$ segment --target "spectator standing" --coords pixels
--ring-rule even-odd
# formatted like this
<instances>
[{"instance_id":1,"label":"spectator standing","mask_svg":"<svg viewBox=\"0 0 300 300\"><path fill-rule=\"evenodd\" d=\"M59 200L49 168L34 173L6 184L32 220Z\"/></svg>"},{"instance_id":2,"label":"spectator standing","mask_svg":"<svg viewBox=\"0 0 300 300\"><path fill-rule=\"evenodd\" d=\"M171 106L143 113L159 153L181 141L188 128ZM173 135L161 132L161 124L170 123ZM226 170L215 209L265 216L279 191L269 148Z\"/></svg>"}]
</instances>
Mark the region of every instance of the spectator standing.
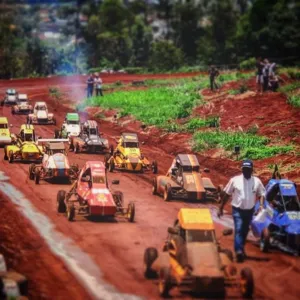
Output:
<instances>
[{"instance_id":1,"label":"spectator standing","mask_svg":"<svg viewBox=\"0 0 300 300\"><path fill-rule=\"evenodd\" d=\"M264 64L260 56L259 58L258 56L256 64L257 72L256 78L257 90L258 92L262 93L263 89L263 85L264 81L263 76L263 72Z\"/></svg>"},{"instance_id":2,"label":"spectator standing","mask_svg":"<svg viewBox=\"0 0 300 300\"><path fill-rule=\"evenodd\" d=\"M277 91L279 87L279 83L282 82L283 84L284 80L282 78L277 75L273 73L269 78L269 88L274 92L276 92Z\"/></svg>"},{"instance_id":3,"label":"spectator standing","mask_svg":"<svg viewBox=\"0 0 300 300\"><path fill-rule=\"evenodd\" d=\"M270 63L269 63L268 59L264 59L263 76L263 91L267 91L267 90L269 86L270 67Z\"/></svg>"},{"instance_id":4,"label":"spectator standing","mask_svg":"<svg viewBox=\"0 0 300 300\"><path fill-rule=\"evenodd\" d=\"M210 82L211 91L214 91L214 89L218 89L218 86L215 80L217 76L219 76L220 73L219 72L215 66L211 66L209 70L209 74Z\"/></svg>"},{"instance_id":5,"label":"spectator standing","mask_svg":"<svg viewBox=\"0 0 300 300\"><path fill-rule=\"evenodd\" d=\"M86 83L87 83L87 98L91 97L93 96L94 80L93 76L91 75L89 75L89 76Z\"/></svg>"},{"instance_id":6,"label":"spectator standing","mask_svg":"<svg viewBox=\"0 0 300 300\"><path fill-rule=\"evenodd\" d=\"M94 80L96 92L96 96L103 96L102 87L102 79L100 78L98 73L95 73L95 78Z\"/></svg>"},{"instance_id":7,"label":"spectator standing","mask_svg":"<svg viewBox=\"0 0 300 300\"><path fill-rule=\"evenodd\" d=\"M265 189L260 179L256 176L252 176L253 170L253 162L250 160L244 160L242 163L242 174L241 174L230 179L230 180L224 189L224 194L222 198L222 202L218 214L219 217L223 215L223 209L230 196L232 196L232 212L234 223L235 232L234 241L234 246L237 262L242 262L246 257L245 251L244 249L250 225L253 215L257 197L259 197L261 210L263 206L265 194Z\"/></svg>"}]
</instances>

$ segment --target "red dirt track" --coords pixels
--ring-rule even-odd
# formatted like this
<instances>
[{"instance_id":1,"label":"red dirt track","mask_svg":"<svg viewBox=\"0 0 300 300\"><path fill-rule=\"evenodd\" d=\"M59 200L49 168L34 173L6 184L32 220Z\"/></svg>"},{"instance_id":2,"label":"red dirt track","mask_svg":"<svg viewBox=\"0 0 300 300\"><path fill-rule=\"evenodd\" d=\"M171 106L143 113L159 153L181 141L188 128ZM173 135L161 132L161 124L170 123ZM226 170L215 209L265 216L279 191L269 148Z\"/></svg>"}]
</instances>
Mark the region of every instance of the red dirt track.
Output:
<instances>
[{"instance_id":1,"label":"red dirt track","mask_svg":"<svg viewBox=\"0 0 300 300\"><path fill-rule=\"evenodd\" d=\"M23 193L39 211L48 216L55 225L57 230L69 237L94 260L103 273L104 279L122 293L134 294L149 299L159 299L156 284L143 278L143 260L144 248L151 246L160 247L167 235L167 227L172 225L180 207L196 207L197 204L178 202L165 203L162 199L151 194L151 174L135 174L116 172L108 174L109 182L114 179L120 179L120 185L113 188L123 191L126 201L136 201L136 221L132 224L122 220L107 222L90 221L80 217L74 222L68 222L65 216L56 213L56 194L59 189L69 189L70 185L53 184L42 181L38 186L28 179L28 165L17 163L10 164L3 160L3 150L0 149L0 167L10 179L10 183ZM0 250L8 259L8 264L26 275L30 282L30 299L89 299L87 293L59 259L52 254L43 240L8 199L0 197ZM298 259L279 252L262 254L255 243L249 242L247 253L252 259L242 264L253 268L256 284L255 299L297 299L300 292L300 264ZM42 79L33 79L0 81L0 94L2 95L7 87L15 88L20 92L28 93L32 100L46 100L49 110L54 112L58 126L62 123L70 103L64 102L65 106L54 107L54 103L50 101L47 95L49 86L58 86L69 93L73 102L84 98L85 77L79 76ZM139 139L145 142L142 148L145 155L158 161L159 173L165 173L176 153L187 150L187 135L168 135L162 138L156 128L146 132L139 132ZM212 180L216 185L226 183L230 176L239 172L237 163L230 160L198 155L202 167L210 167ZM111 141L123 131L139 130L139 122L130 122L126 128L106 121L100 121L100 130ZM119 80L123 82L149 78L163 78L175 76L155 75L108 75L102 77L104 84ZM88 160L103 160L103 155L76 154L69 152L70 163L78 163L80 167ZM4 107L0 115L6 116L13 125L12 132L18 132L20 125L26 121L26 116L12 116L8 107ZM35 126L38 136L45 138L52 138L55 127L51 126ZM224 237L221 244L231 249L233 245L233 237ZM228 292L228 299L238 299L240 294L231 288ZM172 290L173 299L185 299L189 297ZM223 111L231 110L234 114L234 104L227 100ZM258 99L247 99L249 112ZM231 119L221 121L222 127L231 127ZM269 111L267 105L261 112L267 119ZM294 120L299 117L299 112L290 110ZM246 122L246 113L242 126L252 124L253 119ZM221 100L211 112L220 109L222 105ZM283 105L284 99L278 97L278 105ZM217 234L221 233L222 226L217 224ZM255 117L255 108L252 108L251 119ZM175 77L191 76L177 73ZM206 114L200 109L194 113ZM238 115L234 115L232 120L238 120ZM82 118L88 118L83 112ZM262 134L267 134L262 128Z\"/></svg>"}]
</instances>

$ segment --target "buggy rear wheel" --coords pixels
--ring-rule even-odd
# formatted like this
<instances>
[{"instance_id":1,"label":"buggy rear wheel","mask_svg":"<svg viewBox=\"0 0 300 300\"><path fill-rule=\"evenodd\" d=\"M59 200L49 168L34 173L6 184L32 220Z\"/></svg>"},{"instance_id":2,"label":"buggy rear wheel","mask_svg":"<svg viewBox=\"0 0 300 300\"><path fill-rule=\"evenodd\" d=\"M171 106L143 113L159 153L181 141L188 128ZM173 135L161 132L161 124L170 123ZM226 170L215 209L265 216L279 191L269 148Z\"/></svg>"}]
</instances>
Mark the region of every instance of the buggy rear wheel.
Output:
<instances>
[{"instance_id":1,"label":"buggy rear wheel","mask_svg":"<svg viewBox=\"0 0 300 300\"><path fill-rule=\"evenodd\" d=\"M215 200L217 203L221 203L223 193L224 187L223 185L218 185L217 190L217 194Z\"/></svg>"},{"instance_id":2,"label":"buggy rear wheel","mask_svg":"<svg viewBox=\"0 0 300 300\"><path fill-rule=\"evenodd\" d=\"M58 139L60 136L59 130L55 129L54 136L55 139Z\"/></svg>"},{"instance_id":3,"label":"buggy rear wheel","mask_svg":"<svg viewBox=\"0 0 300 300\"><path fill-rule=\"evenodd\" d=\"M115 168L114 159L111 159L109 163L109 172L113 172L114 168Z\"/></svg>"},{"instance_id":4,"label":"buggy rear wheel","mask_svg":"<svg viewBox=\"0 0 300 300\"><path fill-rule=\"evenodd\" d=\"M159 280L158 285L160 296L164 297L164 298L169 296L169 292L172 286L171 285L171 281L170 272L169 268L165 267L164 267L160 269L159 274Z\"/></svg>"},{"instance_id":5,"label":"buggy rear wheel","mask_svg":"<svg viewBox=\"0 0 300 300\"><path fill-rule=\"evenodd\" d=\"M65 199L66 193L64 190L59 190L57 194L57 212L60 213L65 213L66 211Z\"/></svg>"},{"instance_id":6,"label":"buggy rear wheel","mask_svg":"<svg viewBox=\"0 0 300 300\"><path fill-rule=\"evenodd\" d=\"M80 148L78 143L77 142L74 148L74 153L78 154L80 152Z\"/></svg>"},{"instance_id":7,"label":"buggy rear wheel","mask_svg":"<svg viewBox=\"0 0 300 300\"><path fill-rule=\"evenodd\" d=\"M157 194L157 179L155 176L152 181L152 194L155 195Z\"/></svg>"},{"instance_id":8,"label":"buggy rear wheel","mask_svg":"<svg viewBox=\"0 0 300 300\"><path fill-rule=\"evenodd\" d=\"M13 151L11 149L9 152L9 156L8 157L9 163L13 163L14 159Z\"/></svg>"},{"instance_id":9,"label":"buggy rear wheel","mask_svg":"<svg viewBox=\"0 0 300 300\"><path fill-rule=\"evenodd\" d=\"M68 221L73 221L75 216L75 209L74 205L69 205L67 209L67 215Z\"/></svg>"},{"instance_id":10,"label":"buggy rear wheel","mask_svg":"<svg viewBox=\"0 0 300 300\"><path fill-rule=\"evenodd\" d=\"M269 251L270 245L270 233L268 228L264 228L264 229L261 234L260 243L260 250L265 253Z\"/></svg>"},{"instance_id":11,"label":"buggy rear wheel","mask_svg":"<svg viewBox=\"0 0 300 300\"><path fill-rule=\"evenodd\" d=\"M254 280L252 271L250 268L246 267L241 270L241 274L240 285L242 296L245 298L252 298L252 297L254 290Z\"/></svg>"},{"instance_id":12,"label":"buggy rear wheel","mask_svg":"<svg viewBox=\"0 0 300 300\"><path fill-rule=\"evenodd\" d=\"M156 160L155 159L152 163L152 172L153 174L157 174L158 170L158 165Z\"/></svg>"},{"instance_id":13,"label":"buggy rear wheel","mask_svg":"<svg viewBox=\"0 0 300 300\"><path fill-rule=\"evenodd\" d=\"M40 180L40 171L38 168L34 174L35 184L39 184Z\"/></svg>"},{"instance_id":14,"label":"buggy rear wheel","mask_svg":"<svg viewBox=\"0 0 300 300\"><path fill-rule=\"evenodd\" d=\"M165 202L166 201L170 201L172 197L171 191L171 187L170 184L167 184L165 187L163 197Z\"/></svg>"},{"instance_id":15,"label":"buggy rear wheel","mask_svg":"<svg viewBox=\"0 0 300 300\"><path fill-rule=\"evenodd\" d=\"M29 178L30 180L34 180L34 174L35 164L30 164L29 169Z\"/></svg>"},{"instance_id":16,"label":"buggy rear wheel","mask_svg":"<svg viewBox=\"0 0 300 300\"><path fill-rule=\"evenodd\" d=\"M113 155L114 149L113 145L110 145L109 147L109 151L110 155Z\"/></svg>"},{"instance_id":17,"label":"buggy rear wheel","mask_svg":"<svg viewBox=\"0 0 300 300\"><path fill-rule=\"evenodd\" d=\"M134 222L135 214L135 206L134 202L130 202L128 206L128 214L127 212L129 222Z\"/></svg>"},{"instance_id":18,"label":"buggy rear wheel","mask_svg":"<svg viewBox=\"0 0 300 300\"><path fill-rule=\"evenodd\" d=\"M5 145L4 152L4 160L8 160L7 149Z\"/></svg>"},{"instance_id":19,"label":"buggy rear wheel","mask_svg":"<svg viewBox=\"0 0 300 300\"><path fill-rule=\"evenodd\" d=\"M157 258L158 257L158 253L157 249L153 247L150 247L146 249L144 255L144 274L145 278L154 278L158 275L156 273L151 267L153 263Z\"/></svg>"}]
</instances>

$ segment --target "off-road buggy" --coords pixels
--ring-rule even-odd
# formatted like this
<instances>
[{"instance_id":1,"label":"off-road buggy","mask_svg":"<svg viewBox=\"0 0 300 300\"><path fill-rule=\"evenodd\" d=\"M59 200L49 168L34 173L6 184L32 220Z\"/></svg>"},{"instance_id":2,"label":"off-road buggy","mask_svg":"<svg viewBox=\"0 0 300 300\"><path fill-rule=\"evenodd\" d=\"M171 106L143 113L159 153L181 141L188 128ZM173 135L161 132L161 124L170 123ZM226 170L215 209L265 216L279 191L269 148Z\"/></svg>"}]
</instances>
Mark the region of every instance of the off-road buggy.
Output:
<instances>
[{"instance_id":1,"label":"off-road buggy","mask_svg":"<svg viewBox=\"0 0 300 300\"><path fill-rule=\"evenodd\" d=\"M72 221L75 217L75 215L101 217L108 217L117 216L125 218L132 222L134 221L135 213L135 207L134 202L130 202L127 208L124 207L123 193L119 191L111 192L109 187L104 164L102 162L94 161L88 161L79 174L78 180L74 182L69 192L62 190L59 191L57 195L57 211L60 213L66 213L69 221ZM118 184L118 181L113 181L112 184Z\"/></svg>"},{"instance_id":2,"label":"off-road buggy","mask_svg":"<svg viewBox=\"0 0 300 300\"><path fill-rule=\"evenodd\" d=\"M84 151L91 153L102 152L100 153L107 152L112 152L113 150L112 146L109 146L108 140L104 138L102 138L99 132L97 122L93 120L87 120L82 126L79 136L71 136L70 139L70 150L72 150L76 153L78 153Z\"/></svg>"},{"instance_id":3,"label":"off-road buggy","mask_svg":"<svg viewBox=\"0 0 300 300\"><path fill-rule=\"evenodd\" d=\"M7 145L11 144L12 140L12 139L9 126L8 121L6 117L0 117L0 145Z\"/></svg>"},{"instance_id":4,"label":"off-road buggy","mask_svg":"<svg viewBox=\"0 0 300 300\"><path fill-rule=\"evenodd\" d=\"M164 200L167 201L174 199L195 200L200 201L207 200L220 201L220 195L223 189L222 186L215 187L210 178L201 174L200 169L200 165L196 156L189 154L178 154L172 164L166 175L160 175L154 178L153 179L153 194L163 195ZM209 172L206 168L204 171Z\"/></svg>"},{"instance_id":5,"label":"off-road buggy","mask_svg":"<svg viewBox=\"0 0 300 300\"><path fill-rule=\"evenodd\" d=\"M238 277L237 270L233 262L233 255L230 250L221 248L219 241L216 236L212 219L209 209L197 209L181 208L178 214L178 218L175 222L173 227L168 228L168 237L160 254L156 248L147 248L144 254L145 278L158 278L158 286L159 292L162 297L168 297L170 290L174 287L178 287L180 292L190 292L207 297L219 298L225 296L226 286L235 286L239 287L243 297L251 297L254 290L254 281L251 269L247 268L242 269ZM232 233L232 229L225 229L222 235L228 235Z\"/></svg>"},{"instance_id":6,"label":"off-road buggy","mask_svg":"<svg viewBox=\"0 0 300 300\"><path fill-rule=\"evenodd\" d=\"M298 256L300 253L300 204L295 183L286 179L282 179L276 166L272 179L268 183L266 187L266 199L264 205L265 209L259 213L259 204L258 202L255 208L255 216L252 222L251 227L255 237L259 238L261 251L266 252L272 249L276 248L293 255Z\"/></svg>"},{"instance_id":7,"label":"off-road buggy","mask_svg":"<svg viewBox=\"0 0 300 300\"><path fill-rule=\"evenodd\" d=\"M80 119L78 114L76 113L67 113L67 114L63 123L60 130L57 130L56 128L54 135L55 138L66 138L79 135L81 130L80 125Z\"/></svg>"},{"instance_id":8,"label":"off-road buggy","mask_svg":"<svg viewBox=\"0 0 300 300\"><path fill-rule=\"evenodd\" d=\"M27 94L18 94L17 100L16 104L12 106L11 110L12 114L26 114L33 113L33 109L32 105L28 102L28 98Z\"/></svg>"},{"instance_id":9,"label":"off-road buggy","mask_svg":"<svg viewBox=\"0 0 300 300\"><path fill-rule=\"evenodd\" d=\"M54 117L53 113L49 113L48 111L47 104L44 102L36 102L34 106L34 108L33 113L29 114L27 117L27 124L44 124L42 125L51 124L56 125L56 120Z\"/></svg>"},{"instance_id":10,"label":"off-road buggy","mask_svg":"<svg viewBox=\"0 0 300 300\"><path fill-rule=\"evenodd\" d=\"M17 96L18 94L16 90L14 89L8 89L6 92L4 99L1 102L1 106L8 105L15 105L17 101Z\"/></svg>"},{"instance_id":11,"label":"off-road buggy","mask_svg":"<svg viewBox=\"0 0 300 300\"><path fill-rule=\"evenodd\" d=\"M12 135L12 144L4 147L4 160L9 160L9 163L12 163L17 160L25 162L32 161L41 161L43 157L43 147L38 145L36 142L35 133L33 125L23 124L18 135Z\"/></svg>"},{"instance_id":12,"label":"off-road buggy","mask_svg":"<svg viewBox=\"0 0 300 300\"><path fill-rule=\"evenodd\" d=\"M141 152L139 145L139 141L136 133L122 133L117 145L112 155L106 155L104 159L105 166L109 169L110 173L115 169L138 172L151 171L156 174L158 170L158 166L156 160L151 163L149 161Z\"/></svg>"},{"instance_id":13,"label":"off-road buggy","mask_svg":"<svg viewBox=\"0 0 300 300\"><path fill-rule=\"evenodd\" d=\"M41 179L45 180L50 179L58 179L59 181L66 180L76 180L78 176L79 171L79 167L76 165L70 165L65 148L64 143L68 143L68 139L40 139L37 144L41 145L45 144L44 149L44 154L41 166L39 165L31 164L29 168L29 176L30 180L34 180L37 185Z\"/></svg>"}]
</instances>

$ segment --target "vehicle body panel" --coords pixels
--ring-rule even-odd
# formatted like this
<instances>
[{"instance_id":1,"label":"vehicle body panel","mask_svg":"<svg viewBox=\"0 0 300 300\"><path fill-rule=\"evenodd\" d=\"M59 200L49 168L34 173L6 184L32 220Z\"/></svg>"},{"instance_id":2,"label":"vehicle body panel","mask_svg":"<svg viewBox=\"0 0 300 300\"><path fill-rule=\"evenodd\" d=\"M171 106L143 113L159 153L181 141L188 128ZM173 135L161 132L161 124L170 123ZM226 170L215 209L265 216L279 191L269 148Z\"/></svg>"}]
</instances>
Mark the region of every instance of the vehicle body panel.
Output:
<instances>
[{"instance_id":1,"label":"vehicle body panel","mask_svg":"<svg viewBox=\"0 0 300 300\"><path fill-rule=\"evenodd\" d=\"M11 144L12 140L10 131L8 121L6 117L0 117L0 145L7 145Z\"/></svg>"},{"instance_id":2,"label":"vehicle body panel","mask_svg":"<svg viewBox=\"0 0 300 300\"><path fill-rule=\"evenodd\" d=\"M200 170L200 166L197 158L195 155L187 154L178 154L173 161L171 166L165 176L161 175L156 177L156 193L162 196L169 185L171 188L171 195L172 199L196 200L199 201L210 198L214 199L219 198L218 190L213 184L210 178L202 176Z\"/></svg>"},{"instance_id":3,"label":"vehicle body panel","mask_svg":"<svg viewBox=\"0 0 300 300\"><path fill-rule=\"evenodd\" d=\"M27 118L27 123L30 124L56 124L56 122L53 113L49 113L48 110L47 106L45 102L36 102L34 106L34 108L33 113L29 114Z\"/></svg>"},{"instance_id":4,"label":"vehicle body panel","mask_svg":"<svg viewBox=\"0 0 300 300\"><path fill-rule=\"evenodd\" d=\"M295 184L291 181L284 179L271 179L266 187L266 199L264 204L265 210L261 213L260 218L254 218L251 224L251 227L255 237L260 238L264 230L267 228L274 242L274 244L284 251L292 253L300 253L300 208L299 201ZM258 203L255 207L255 212L258 213L259 207Z\"/></svg>"}]
</instances>

